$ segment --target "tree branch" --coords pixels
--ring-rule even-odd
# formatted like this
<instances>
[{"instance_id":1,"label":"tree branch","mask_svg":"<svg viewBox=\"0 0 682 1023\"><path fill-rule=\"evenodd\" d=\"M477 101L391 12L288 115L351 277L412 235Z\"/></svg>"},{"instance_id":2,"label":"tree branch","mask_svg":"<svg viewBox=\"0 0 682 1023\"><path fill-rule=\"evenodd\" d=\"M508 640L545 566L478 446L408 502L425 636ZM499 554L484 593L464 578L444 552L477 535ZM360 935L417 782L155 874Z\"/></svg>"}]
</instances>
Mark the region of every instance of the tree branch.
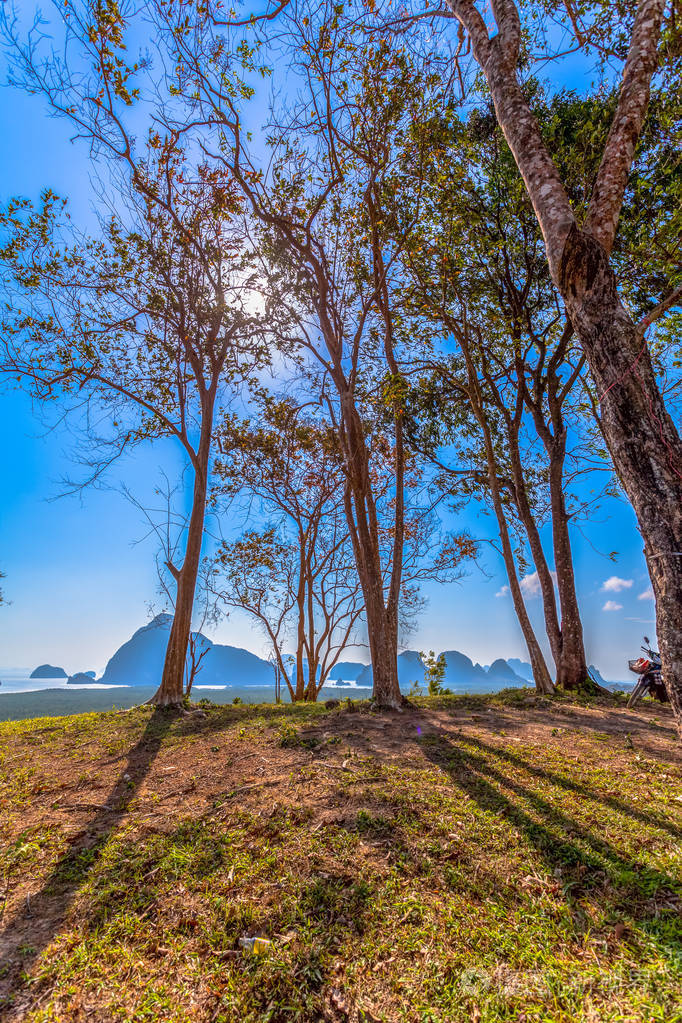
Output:
<instances>
[{"instance_id":1,"label":"tree branch","mask_svg":"<svg viewBox=\"0 0 682 1023\"><path fill-rule=\"evenodd\" d=\"M680 284L660 302L641 318L637 325L637 331L642 336L649 327L682 299L682 284Z\"/></svg>"},{"instance_id":2,"label":"tree branch","mask_svg":"<svg viewBox=\"0 0 682 1023\"><path fill-rule=\"evenodd\" d=\"M617 107L607 140L585 220L584 229L596 239L609 254L612 248L622 205L624 192L649 101L651 79L656 67L658 43L666 0L640 0L622 78Z\"/></svg>"}]
</instances>

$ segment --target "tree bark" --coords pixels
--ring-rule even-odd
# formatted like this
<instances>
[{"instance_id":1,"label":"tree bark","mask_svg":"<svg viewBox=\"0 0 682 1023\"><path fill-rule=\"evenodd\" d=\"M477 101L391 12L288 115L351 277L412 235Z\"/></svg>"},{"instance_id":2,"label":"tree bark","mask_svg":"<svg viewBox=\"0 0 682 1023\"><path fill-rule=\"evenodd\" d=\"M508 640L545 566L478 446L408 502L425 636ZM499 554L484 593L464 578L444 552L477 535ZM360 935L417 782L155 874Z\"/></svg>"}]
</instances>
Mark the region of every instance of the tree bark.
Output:
<instances>
[{"instance_id":1,"label":"tree bark","mask_svg":"<svg viewBox=\"0 0 682 1023\"><path fill-rule=\"evenodd\" d=\"M298 702L304 698L306 683L304 675L304 654L306 641L305 628L306 586L306 559L307 551L305 538L299 528L299 576L296 603L298 616L297 631L296 660L296 676L294 702Z\"/></svg>"},{"instance_id":2,"label":"tree bark","mask_svg":"<svg viewBox=\"0 0 682 1023\"><path fill-rule=\"evenodd\" d=\"M177 584L175 610L164 662L161 684L149 703L165 707L182 705L184 694L184 681L195 594L203 540L208 481L208 472L213 415L211 407L208 424L202 422L202 431L195 468L192 506L188 528L186 549L182 565L175 576Z\"/></svg>"},{"instance_id":3,"label":"tree bark","mask_svg":"<svg viewBox=\"0 0 682 1023\"><path fill-rule=\"evenodd\" d=\"M599 394L604 436L620 480L635 510L656 600L657 633L663 664L663 676L678 726L682 733L682 468L682 443L663 403L644 338L621 303L609 259L635 148L645 117L666 0L639 0L615 112L583 230L578 227L565 188L516 75L520 43L518 11L513 0L494 0L493 9L499 32L491 38L485 21L471 0L446 0L453 13L470 34L473 52L486 77L498 120L522 176L544 238L551 274L565 303L568 316L584 350Z\"/></svg>"},{"instance_id":4,"label":"tree bark","mask_svg":"<svg viewBox=\"0 0 682 1023\"><path fill-rule=\"evenodd\" d=\"M665 683L678 724L682 722L682 443L658 389L646 342L622 304L606 252L595 239L573 227L566 242L560 268L559 284L568 312L588 360L601 405L604 436L617 473L631 501L645 545L644 551L656 598L657 631Z\"/></svg>"},{"instance_id":5,"label":"tree bark","mask_svg":"<svg viewBox=\"0 0 682 1023\"><path fill-rule=\"evenodd\" d=\"M526 644L536 689L542 693L550 694L554 692L554 687L541 649L528 614L521 590L502 499L497 461L489 425L481 403L478 382L466 339L460 338L465 358L469 380L469 400L474 414L481 428L483 436L489 486L502 547L503 557L514 607Z\"/></svg>"},{"instance_id":6,"label":"tree bark","mask_svg":"<svg viewBox=\"0 0 682 1023\"><path fill-rule=\"evenodd\" d=\"M378 541L371 527L371 518L358 487L356 478L354 488L352 480L348 479L345 491L345 508L364 600L371 662L373 671L373 700L379 706L391 709L400 709L404 701L399 689L397 658L397 617L386 607Z\"/></svg>"},{"instance_id":7,"label":"tree bark","mask_svg":"<svg viewBox=\"0 0 682 1023\"><path fill-rule=\"evenodd\" d=\"M563 473L565 449L565 434L555 442L554 448L550 453L549 482L552 519L552 530L555 567L561 612L559 660L556 665L557 670L556 685L568 690L594 689L594 685L588 673L585 654L582 622L577 597L572 553L563 485Z\"/></svg>"},{"instance_id":8,"label":"tree bark","mask_svg":"<svg viewBox=\"0 0 682 1023\"><path fill-rule=\"evenodd\" d=\"M370 655L373 672L373 701L378 706L395 710L401 708L404 702L399 686L397 659L397 626L383 603L383 579L366 579L363 589L364 595L370 594L366 609Z\"/></svg>"}]
</instances>

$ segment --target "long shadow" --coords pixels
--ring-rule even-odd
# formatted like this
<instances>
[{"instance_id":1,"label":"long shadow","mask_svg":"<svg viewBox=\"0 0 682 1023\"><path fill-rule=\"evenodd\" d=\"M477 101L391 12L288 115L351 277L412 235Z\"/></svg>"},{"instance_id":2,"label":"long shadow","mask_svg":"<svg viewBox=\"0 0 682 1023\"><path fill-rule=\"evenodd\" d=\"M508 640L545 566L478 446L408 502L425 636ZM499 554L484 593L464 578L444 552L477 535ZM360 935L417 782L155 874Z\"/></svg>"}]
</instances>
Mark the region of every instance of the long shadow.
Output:
<instances>
[{"instance_id":1,"label":"long shadow","mask_svg":"<svg viewBox=\"0 0 682 1023\"><path fill-rule=\"evenodd\" d=\"M674 954L679 954L679 944L665 923L674 913L661 913L651 901L658 893L663 899L682 894L679 883L675 878L628 855L535 792L491 765L483 752L477 753L463 745L459 745L439 736L436 742L419 744L425 755L483 810L505 818L534 847L543 863L563 881L567 903L591 893L593 898L608 899L620 917L629 920L631 924L642 927L663 946L668 946ZM472 745L497 755L498 749L474 741Z\"/></svg>"},{"instance_id":2,"label":"long shadow","mask_svg":"<svg viewBox=\"0 0 682 1023\"><path fill-rule=\"evenodd\" d=\"M585 784L544 768L534 766L519 755L507 749L487 744L482 740L464 735L460 732L456 737L458 743L467 744L474 748L483 749L516 767L520 768L533 776L561 787L568 791L598 803L647 826L662 830L677 838L682 837L682 827L677 826L658 814L641 810L617 797L598 793ZM518 720L512 718L504 721L504 729L511 731ZM353 737L348 737L344 740L349 747L357 745ZM551 724L556 724L556 716L547 715L547 721ZM367 739L366 735L362 734L362 738Z\"/></svg>"},{"instance_id":3,"label":"long shadow","mask_svg":"<svg viewBox=\"0 0 682 1023\"><path fill-rule=\"evenodd\" d=\"M548 706L533 707L533 722L563 728L577 727L595 733L608 733L615 741L618 736L629 735L643 744L638 749L663 762L680 763L680 755L676 748L663 752L650 744L651 729L655 729L658 738L676 740L676 731L671 712L666 705L645 706L635 711L629 711L621 705L596 701L590 706L596 710L603 709L608 710L608 723L610 727L606 728L603 719L593 716L579 704L555 704L548 700ZM506 728L512 730L524 725L527 719L516 710L508 706L495 708L497 714L504 718ZM652 719L655 713L663 718L662 723L655 723Z\"/></svg>"},{"instance_id":4,"label":"long shadow","mask_svg":"<svg viewBox=\"0 0 682 1023\"><path fill-rule=\"evenodd\" d=\"M147 775L176 716L172 711L154 710L141 736L129 752L126 762L107 798L85 829L78 832L45 880L39 892L28 898L0 933L0 962L2 966L0 981L0 1011L12 1005L8 998L19 991L20 974L28 973L32 965L56 936L67 912L82 885L97 862L99 854L125 815L128 804Z\"/></svg>"},{"instance_id":5,"label":"long shadow","mask_svg":"<svg viewBox=\"0 0 682 1023\"><path fill-rule=\"evenodd\" d=\"M621 814L648 826L663 830L677 838L682 837L682 829L659 815L644 812L616 797L596 793L586 784L572 780L552 771L534 766L519 755L509 750L487 744L482 741L458 734L457 741L485 751L539 779L547 781L577 795L601 804Z\"/></svg>"}]
</instances>

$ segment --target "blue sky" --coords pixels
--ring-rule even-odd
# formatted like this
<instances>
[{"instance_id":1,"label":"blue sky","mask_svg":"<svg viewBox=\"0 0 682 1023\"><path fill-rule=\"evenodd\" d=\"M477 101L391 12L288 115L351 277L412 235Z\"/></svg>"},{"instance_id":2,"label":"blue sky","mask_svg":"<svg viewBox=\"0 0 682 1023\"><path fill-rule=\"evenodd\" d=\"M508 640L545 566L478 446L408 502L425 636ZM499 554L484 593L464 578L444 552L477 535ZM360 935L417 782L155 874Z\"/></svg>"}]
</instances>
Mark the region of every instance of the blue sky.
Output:
<instances>
[{"instance_id":1,"label":"blue sky","mask_svg":"<svg viewBox=\"0 0 682 1023\"><path fill-rule=\"evenodd\" d=\"M148 529L140 513L115 488L121 481L143 500L165 469L171 476L179 472L183 461L171 442L139 448L115 467L109 479L113 489L88 491L60 499L61 479L78 471L68 453L73 439L64 425L51 428L22 392L1 385L0 428L5 439L0 454L0 567L8 577L2 582L9 605L0 609L0 668L33 666L45 661L64 666L67 671L102 669L111 653L147 620L149 602L158 602L153 540L141 541ZM608 678L625 678L627 657L636 656L643 631L653 633L654 604L647 594L649 583L633 514L626 503L611 500L573 536L579 596L583 613L588 657ZM0 135L4 142L0 174L0 202L18 194L36 198L44 186L69 197L73 220L87 223L90 206L87 155L84 145L70 143L67 124L48 117L43 101L8 88L0 89ZM527 656L508 594L500 594L505 582L502 562L487 544L482 571L473 565L459 585L425 588L430 602L406 645L418 649L458 649L484 664L499 656ZM241 617L232 616L211 633L213 639L266 652L261 634ZM494 536L491 520L473 504L451 524L482 538ZM527 582L530 612L540 628L540 601ZM619 553L613 563L604 554L615 549ZM362 651L348 654L368 659Z\"/></svg>"}]
</instances>

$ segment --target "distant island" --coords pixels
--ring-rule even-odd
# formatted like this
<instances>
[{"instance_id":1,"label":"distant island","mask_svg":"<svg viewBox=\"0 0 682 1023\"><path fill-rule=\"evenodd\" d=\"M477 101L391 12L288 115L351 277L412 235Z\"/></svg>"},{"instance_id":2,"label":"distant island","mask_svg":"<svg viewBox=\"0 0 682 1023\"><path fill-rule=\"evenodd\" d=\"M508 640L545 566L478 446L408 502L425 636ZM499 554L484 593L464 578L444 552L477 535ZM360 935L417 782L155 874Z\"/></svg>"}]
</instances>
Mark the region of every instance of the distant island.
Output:
<instances>
[{"instance_id":1,"label":"distant island","mask_svg":"<svg viewBox=\"0 0 682 1023\"><path fill-rule=\"evenodd\" d=\"M96 671L88 671L86 672L78 672L73 675L68 677L67 684L76 684L80 685L87 684L93 684L96 680Z\"/></svg>"},{"instance_id":2,"label":"distant island","mask_svg":"<svg viewBox=\"0 0 682 1023\"><path fill-rule=\"evenodd\" d=\"M66 672L63 668L54 666L47 664L43 664L34 669L34 671L28 676L32 679L65 679L68 677Z\"/></svg>"},{"instance_id":3,"label":"distant island","mask_svg":"<svg viewBox=\"0 0 682 1023\"><path fill-rule=\"evenodd\" d=\"M162 613L136 631L110 658L100 680L94 671L78 672L70 676L60 667L44 664L34 670L29 677L44 679L66 679L70 685L87 685L97 682L113 686L157 686L161 678L168 638L173 619L170 614ZM269 686L273 684L273 669L271 663L246 649L214 643L199 631L193 634L195 650L202 656L195 680L196 685L235 685L248 687ZM517 658L498 658L489 665L480 665L456 649L443 652L445 663L444 686L456 692L466 691L489 692L508 687L521 687L533 684L532 670L528 663ZM358 661L339 661L329 673L329 682L338 685L355 683L358 687L371 688L373 683L372 665ZM426 686L425 671L419 651L407 650L398 655L398 670L400 687L406 690L413 685ZM606 682L592 664L589 669L597 682L609 687L621 685Z\"/></svg>"},{"instance_id":4,"label":"distant island","mask_svg":"<svg viewBox=\"0 0 682 1023\"><path fill-rule=\"evenodd\" d=\"M355 681L362 672L368 666L363 662L344 661L346 662L339 661L331 670L328 676L330 680L334 680Z\"/></svg>"},{"instance_id":5,"label":"distant island","mask_svg":"<svg viewBox=\"0 0 682 1023\"><path fill-rule=\"evenodd\" d=\"M100 682L107 684L141 685L158 684L161 678L169 634L173 618L168 614L159 614L151 622L137 630L132 637L115 652L107 664ZM201 661L195 682L204 685L232 683L247 686L269 685L273 683L273 670L270 663L247 650L226 645L215 644L201 633L193 633L195 648L201 655Z\"/></svg>"},{"instance_id":6,"label":"distant island","mask_svg":"<svg viewBox=\"0 0 682 1023\"><path fill-rule=\"evenodd\" d=\"M443 652L445 667L444 686L458 691L474 685L477 691L489 691L494 688L523 687L533 682L529 664L514 659L520 670L515 672L508 661L497 659L488 668L475 663L467 655L455 650ZM425 686L425 668L418 651L407 650L398 655L398 675L401 688L408 688L413 684ZM357 678L357 685L372 686L373 674L371 665L367 665Z\"/></svg>"}]
</instances>

